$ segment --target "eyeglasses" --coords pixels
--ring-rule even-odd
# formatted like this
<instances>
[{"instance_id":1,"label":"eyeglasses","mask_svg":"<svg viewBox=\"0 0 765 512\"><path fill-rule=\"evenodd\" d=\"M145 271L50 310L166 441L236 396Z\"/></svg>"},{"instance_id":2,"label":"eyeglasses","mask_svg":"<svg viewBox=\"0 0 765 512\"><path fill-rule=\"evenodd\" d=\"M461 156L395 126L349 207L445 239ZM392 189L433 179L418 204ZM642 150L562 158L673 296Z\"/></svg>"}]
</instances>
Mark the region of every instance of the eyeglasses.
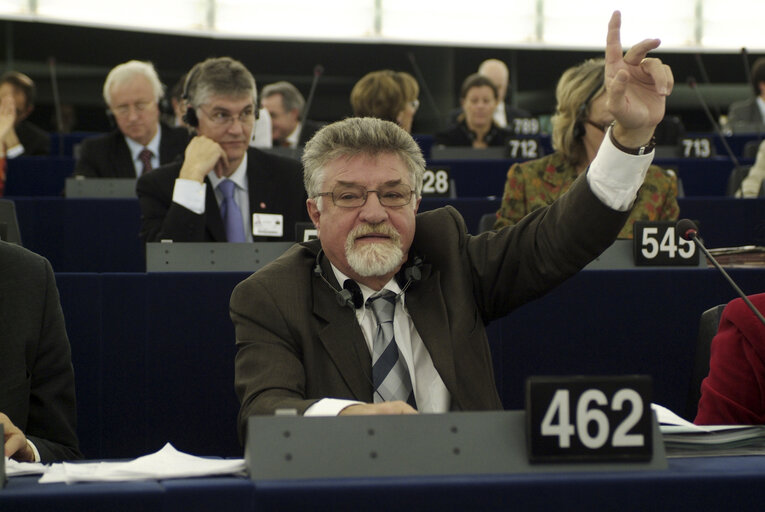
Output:
<instances>
[{"instance_id":1,"label":"eyeglasses","mask_svg":"<svg viewBox=\"0 0 765 512\"><path fill-rule=\"evenodd\" d=\"M595 123L595 122L588 119L585 122L590 125L596 128L604 134L611 123L610 122L606 123Z\"/></svg>"},{"instance_id":2,"label":"eyeglasses","mask_svg":"<svg viewBox=\"0 0 765 512\"><path fill-rule=\"evenodd\" d=\"M382 185L376 190L368 190L364 187L359 185L343 184L337 184L331 192L318 193L316 197L325 196L331 196L334 205L343 208L356 208L365 205L369 194L373 192L377 194L380 205L388 207L400 207L409 204L414 193L410 186L403 183L392 185Z\"/></svg>"},{"instance_id":3,"label":"eyeglasses","mask_svg":"<svg viewBox=\"0 0 765 512\"><path fill-rule=\"evenodd\" d=\"M149 109L149 107L155 103L147 101L142 102L138 102L131 104L125 104L119 105L111 109L114 114L118 116L125 116L129 114L133 110L139 115Z\"/></svg>"},{"instance_id":4,"label":"eyeglasses","mask_svg":"<svg viewBox=\"0 0 765 512\"><path fill-rule=\"evenodd\" d=\"M199 109L216 125L221 126L229 126L233 123L235 118L239 120L240 123L245 124L253 124L255 117L254 109L251 107L246 108L237 115L233 115L225 110L217 110L211 113L209 113L200 107Z\"/></svg>"},{"instance_id":5,"label":"eyeglasses","mask_svg":"<svg viewBox=\"0 0 765 512\"><path fill-rule=\"evenodd\" d=\"M413 109L415 112L419 109L420 103L421 102L417 99L410 101L409 104Z\"/></svg>"}]
</instances>

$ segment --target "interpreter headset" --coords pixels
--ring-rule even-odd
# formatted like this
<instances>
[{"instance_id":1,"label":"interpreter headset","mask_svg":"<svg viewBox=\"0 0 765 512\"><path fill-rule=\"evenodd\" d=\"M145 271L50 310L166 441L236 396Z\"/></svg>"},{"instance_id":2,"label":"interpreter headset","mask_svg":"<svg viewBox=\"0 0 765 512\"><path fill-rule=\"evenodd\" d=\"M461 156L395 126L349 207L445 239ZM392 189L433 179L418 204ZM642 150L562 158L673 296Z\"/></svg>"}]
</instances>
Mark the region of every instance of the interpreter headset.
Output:
<instances>
[{"instance_id":1,"label":"interpreter headset","mask_svg":"<svg viewBox=\"0 0 765 512\"><path fill-rule=\"evenodd\" d=\"M192 127L196 128L199 124L199 119L195 109L192 105L190 99L190 94L194 81L198 79L197 74L198 76L201 72L202 63L197 63L190 71L186 79L181 97L185 103L186 107L186 110L182 118L183 122ZM259 101L254 105L255 113L255 120L259 119Z\"/></svg>"},{"instance_id":2,"label":"interpreter headset","mask_svg":"<svg viewBox=\"0 0 765 512\"><path fill-rule=\"evenodd\" d=\"M347 306L352 309L362 308L364 302L362 293L358 283L351 279L347 279L343 284L343 289L336 289L324 275L321 265L321 258L323 254L323 249L320 249L316 256L313 273L328 285L335 293L335 297L339 307ZM412 284L421 280L423 260L419 257L415 256L412 262L397 273L396 278L399 283L401 290L396 298L404 293ZM405 281L402 287L401 281Z\"/></svg>"},{"instance_id":3,"label":"interpreter headset","mask_svg":"<svg viewBox=\"0 0 765 512\"><path fill-rule=\"evenodd\" d=\"M590 103L603 86L603 80L605 71L603 67L598 74L599 78L595 87L588 95L582 104L578 107L572 132L574 139L578 139L584 136L586 132L585 124L587 117L587 111Z\"/></svg>"}]
</instances>

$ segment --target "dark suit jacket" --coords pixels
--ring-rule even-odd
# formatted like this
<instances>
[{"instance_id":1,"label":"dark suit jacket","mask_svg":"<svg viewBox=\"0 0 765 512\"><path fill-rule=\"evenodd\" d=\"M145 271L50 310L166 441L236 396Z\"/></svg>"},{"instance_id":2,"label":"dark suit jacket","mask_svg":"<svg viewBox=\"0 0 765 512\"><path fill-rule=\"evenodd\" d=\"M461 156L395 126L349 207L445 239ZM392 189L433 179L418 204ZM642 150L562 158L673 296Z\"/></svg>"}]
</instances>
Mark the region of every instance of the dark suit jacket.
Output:
<instances>
[{"instance_id":1,"label":"dark suit jacket","mask_svg":"<svg viewBox=\"0 0 765 512\"><path fill-rule=\"evenodd\" d=\"M183 162L177 162L157 169L139 178L136 189L141 210L141 237L144 242L156 242L166 239L182 242L226 242L225 229L210 181L206 178L207 189L205 213L197 214L172 201L174 186ZM306 196L302 180L302 166L298 161L266 153L251 147L248 151L247 173L248 177L250 212L282 214L284 224L283 237L255 237L255 241L290 241L295 239L294 227L296 222L309 221L306 208Z\"/></svg>"},{"instance_id":2,"label":"dark suit jacket","mask_svg":"<svg viewBox=\"0 0 765 512\"><path fill-rule=\"evenodd\" d=\"M75 384L69 345L53 272L46 259L16 245L0 242L0 409L36 446L43 462L81 458L76 434Z\"/></svg>"},{"instance_id":3,"label":"dark suit jacket","mask_svg":"<svg viewBox=\"0 0 765 512\"><path fill-rule=\"evenodd\" d=\"M88 177L129 178L135 178L136 174L131 155L123 134L118 129L112 132L83 140L80 150L80 155L75 167L74 175ZM184 128L172 128L160 122L161 137L160 142L160 165L170 164L183 154L189 139L188 131Z\"/></svg>"},{"instance_id":4,"label":"dark suit jacket","mask_svg":"<svg viewBox=\"0 0 765 512\"><path fill-rule=\"evenodd\" d=\"M406 291L406 306L438 372L451 395L451 410L502 409L495 384L485 324L548 291L584 266L612 243L629 213L612 211L596 198L583 178L553 205L533 212L514 227L470 237L462 217L451 206L417 215L415 235L409 259L415 254L423 258L422 278ZM336 304L334 288L340 288L325 258L320 258L324 278L331 282L331 287L314 272L320 242L314 241L295 245L282 256L238 285L231 296L230 313L235 326L238 349L235 366L235 387L241 403L238 426L243 440L248 416L255 414L271 414L278 408L294 408L301 414L317 400L326 397L372 402L371 357L353 310Z\"/></svg>"},{"instance_id":5,"label":"dark suit jacket","mask_svg":"<svg viewBox=\"0 0 765 512\"><path fill-rule=\"evenodd\" d=\"M756 131L765 129L765 122L762 118L761 112L754 96L745 100L732 103L729 108L728 119L729 125L734 132Z\"/></svg>"},{"instance_id":6,"label":"dark suit jacket","mask_svg":"<svg viewBox=\"0 0 765 512\"><path fill-rule=\"evenodd\" d=\"M45 156L50 154L50 137L48 133L25 119L14 128L16 134L24 148L24 156Z\"/></svg>"}]
</instances>

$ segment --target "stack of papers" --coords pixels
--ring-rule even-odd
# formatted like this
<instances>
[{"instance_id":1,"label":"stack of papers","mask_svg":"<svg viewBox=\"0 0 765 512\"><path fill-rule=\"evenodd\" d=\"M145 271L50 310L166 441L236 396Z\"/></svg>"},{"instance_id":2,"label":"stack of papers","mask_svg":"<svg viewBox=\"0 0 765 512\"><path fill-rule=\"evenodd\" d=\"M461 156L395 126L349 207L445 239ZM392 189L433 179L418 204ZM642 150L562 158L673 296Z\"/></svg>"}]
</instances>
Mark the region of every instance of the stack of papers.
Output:
<instances>
[{"instance_id":1,"label":"stack of papers","mask_svg":"<svg viewBox=\"0 0 765 512\"><path fill-rule=\"evenodd\" d=\"M663 407L653 404L652 408L656 413L668 457L728 456L733 455L765 455L765 425L695 425L681 418Z\"/></svg>"},{"instance_id":2,"label":"stack of papers","mask_svg":"<svg viewBox=\"0 0 765 512\"><path fill-rule=\"evenodd\" d=\"M178 451L169 442L158 452L125 462L57 463L48 466L40 463L20 463L6 459L7 476L16 476L43 473L39 483L66 483L108 481L123 481L198 477L234 474L245 475L245 464L243 459L214 459L194 456Z\"/></svg>"}]
</instances>

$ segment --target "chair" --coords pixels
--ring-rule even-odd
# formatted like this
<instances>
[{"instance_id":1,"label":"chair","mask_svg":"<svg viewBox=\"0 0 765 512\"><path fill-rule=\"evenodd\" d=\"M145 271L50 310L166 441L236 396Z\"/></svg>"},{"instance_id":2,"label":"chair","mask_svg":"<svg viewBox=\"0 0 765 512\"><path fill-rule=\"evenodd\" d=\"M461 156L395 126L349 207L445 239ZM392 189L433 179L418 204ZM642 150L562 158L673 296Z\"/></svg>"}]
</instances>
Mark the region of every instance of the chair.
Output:
<instances>
[{"instance_id":1,"label":"chair","mask_svg":"<svg viewBox=\"0 0 765 512\"><path fill-rule=\"evenodd\" d=\"M746 159L755 159L757 155L762 139L752 140L745 143L742 150L742 157Z\"/></svg>"},{"instance_id":2,"label":"chair","mask_svg":"<svg viewBox=\"0 0 765 512\"><path fill-rule=\"evenodd\" d=\"M13 201L6 199L0 199L0 240L1 240L19 245L22 245L22 243L17 216L16 217L15 204Z\"/></svg>"},{"instance_id":3,"label":"chair","mask_svg":"<svg viewBox=\"0 0 765 512\"><path fill-rule=\"evenodd\" d=\"M741 184L748 174L751 166L741 166L733 168L730 175L728 179L726 190L726 196L730 197L734 197L739 189L740 191Z\"/></svg>"},{"instance_id":4,"label":"chair","mask_svg":"<svg viewBox=\"0 0 765 512\"><path fill-rule=\"evenodd\" d=\"M700 387L703 380L709 373L709 367L711 343L717 332L721 316L726 304L722 304L713 307L703 312L700 319L695 355L687 403L686 402L685 418L691 421L695 418L701 393Z\"/></svg>"}]
</instances>

